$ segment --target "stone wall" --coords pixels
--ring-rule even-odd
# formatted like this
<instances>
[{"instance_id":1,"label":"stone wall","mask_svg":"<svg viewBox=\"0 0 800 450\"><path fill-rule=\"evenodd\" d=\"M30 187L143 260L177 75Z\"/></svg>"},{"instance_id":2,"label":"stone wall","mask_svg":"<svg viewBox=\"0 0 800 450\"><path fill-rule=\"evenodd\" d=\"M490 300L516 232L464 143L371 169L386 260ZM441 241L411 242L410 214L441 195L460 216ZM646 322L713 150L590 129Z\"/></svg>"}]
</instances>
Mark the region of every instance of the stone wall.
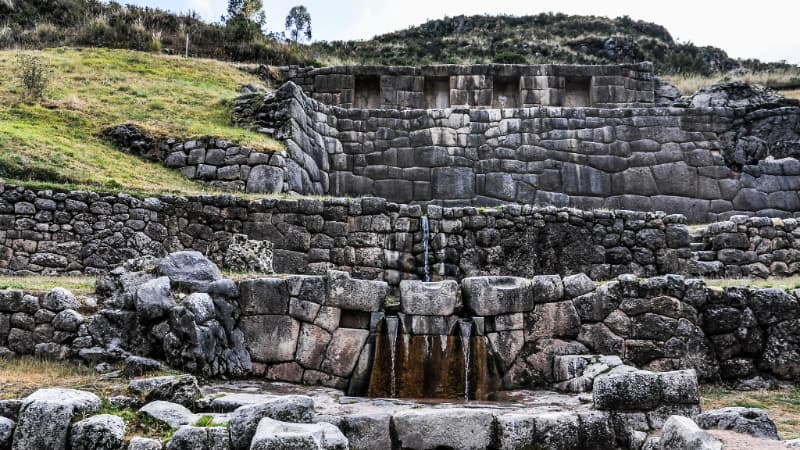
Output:
<instances>
[{"instance_id":1,"label":"stone wall","mask_svg":"<svg viewBox=\"0 0 800 450\"><path fill-rule=\"evenodd\" d=\"M297 193L320 195L326 191L327 186L320 183L319 170L305 153L288 154L284 151L264 152L241 146L225 140L206 137L184 141L173 139L156 139L134 125L127 124L107 130L105 134L120 150L131 153L144 159L160 163L179 172L190 179L199 181L221 190L268 194Z\"/></svg>"},{"instance_id":2,"label":"stone wall","mask_svg":"<svg viewBox=\"0 0 800 450\"><path fill-rule=\"evenodd\" d=\"M654 104L653 66L649 63L622 65L514 65L500 64L478 65L446 65L415 67L389 66L349 66L318 68L280 67L280 82L290 81L301 87L308 96L323 103L347 108L390 109L422 109L458 107L507 108L538 106L589 106L614 108Z\"/></svg>"},{"instance_id":3,"label":"stone wall","mask_svg":"<svg viewBox=\"0 0 800 450\"><path fill-rule=\"evenodd\" d=\"M709 222L740 214L788 217L798 214L800 169L794 149L800 106L785 106L755 110L713 107L681 108L637 108L615 109L542 107L507 109L372 110L335 108L310 99L296 86L288 82L267 100L252 96L237 107L239 121L254 120L259 126L272 128L291 154L304 155L313 161L328 195L376 196L399 202L432 203L445 205L542 204L590 209L599 208L662 211L686 215L691 222Z\"/></svg>"},{"instance_id":4,"label":"stone wall","mask_svg":"<svg viewBox=\"0 0 800 450\"><path fill-rule=\"evenodd\" d=\"M579 365L579 355L604 355L621 357L599 361L610 366L626 364L654 371L694 369L702 380L738 380L763 375L796 381L800 375L800 301L800 291L789 293L779 289L709 288L701 281L673 275L643 279L627 274L598 287L585 276L471 277L458 284L407 282L402 286L398 306L385 282L353 279L345 272L330 271L324 276L292 276L249 279L235 283L224 278L218 269L197 253L181 252L159 260L140 260L115 271L97 283L102 309L86 319L75 311L80 305L62 288L37 297L17 291L0 291L0 349L3 355L33 354L56 359L79 358L89 363L120 361L133 354L166 360L174 367L209 376L263 376L269 379L330 386L363 396L372 369L376 334L385 314L399 317L402 335L441 337L461 334L455 323L468 317L475 336L485 337L492 370L499 372L503 388L550 387L572 392L591 390L592 370L582 371L596 356Z\"/></svg>"},{"instance_id":5,"label":"stone wall","mask_svg":"<svg viewBox=\"0 0 800 450\"><path fill-rule=\"evenodd\" d=\"M235 235L242 234L255 241L267 241L274 246L274 270L279 273L320 274L330 269L346 270L358 278L385 280L395 288L402 279L423 279L426 263L433 280L481 275L532 275L586 273L598 281L628 272L647 277L674 272L710 276L784 276L798 273L797 255L800 249L795 220L733 217L732 221L709 225L698 237L692 237L684 216L616 210L586 211L564 208L511 205L502 208L446 207L395 204L378 198L284 199L245 200L231 196L164 197L141 199L122 194L107 195L85 192L38 191L5 185L0 188L0 270L7 274L103 273L131 258L144 255L160 256L172 251L194 248L221 265Z\"/></svg>"}]
</instances>

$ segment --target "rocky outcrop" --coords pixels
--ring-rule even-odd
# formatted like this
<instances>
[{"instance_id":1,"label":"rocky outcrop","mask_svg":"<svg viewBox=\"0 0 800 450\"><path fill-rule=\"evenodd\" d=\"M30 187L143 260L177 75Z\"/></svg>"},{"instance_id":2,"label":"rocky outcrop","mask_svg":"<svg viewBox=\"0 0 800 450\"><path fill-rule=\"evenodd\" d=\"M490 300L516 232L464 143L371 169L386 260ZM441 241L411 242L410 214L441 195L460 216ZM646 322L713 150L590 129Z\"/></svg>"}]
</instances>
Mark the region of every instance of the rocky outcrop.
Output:
<instances>
[{"instance_id":1,"label":"rocky outcrop","mask_svg":"<svg viewBox=\"0 0 800 450\"><path fill-rule=\"evenodd\" d=\"M698 426L704 429L712 429L729 430L739 433L748 434L755 437L776 440L780 439L777 429L774 423L763 410L754 408L736 407L728 407L719 409L705 411L697 415L694 419Z\"/></svg>"}]
</instances>

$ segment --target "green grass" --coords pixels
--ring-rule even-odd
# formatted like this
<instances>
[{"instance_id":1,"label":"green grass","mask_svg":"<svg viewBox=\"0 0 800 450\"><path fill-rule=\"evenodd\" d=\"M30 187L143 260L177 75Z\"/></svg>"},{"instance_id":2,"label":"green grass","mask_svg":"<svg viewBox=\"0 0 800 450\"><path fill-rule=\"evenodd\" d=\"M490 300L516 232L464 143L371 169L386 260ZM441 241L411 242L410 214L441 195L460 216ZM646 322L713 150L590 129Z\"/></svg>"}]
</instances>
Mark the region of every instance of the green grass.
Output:
<instances>
[{"instance_id":1,"label":"green grass","mask_svg":"<svg viewBox=\"0 0 800 450\"><path fill-rule=\"evenodd\" d=\"M19 289L27 291L39 292L48 291L53 288L58 287L62 287L67 289L77 295L84 295L93 293L95 289L96 278L89 276L58 276L54 277L42 276L25 276L21 277L13 276L0 276L0 289Z\"/></svg>"},{"instance_id":2,"label":"green grass","mask_svg":"<svg viewBox=\"0 0 800 450\"><path fill-rule=\"evenodd\" d=\"M782 438L787 439L793 439L800 438L800 387L785 388L774 390L736 391L720 386L709 385L701 387L701 405L704 410L736 406L764 409L775 423Z\"/></svg>"},{"instance_id":3,"label":"green grass","mask_svg":"<svg viewBox=\"0 0 800 450\"><path fill-rule=\"evenodd\" d=\"M738 278L724 279L705 279L706 285L710 287L716 287L720 288L731 287L745 287L768 288L777 288L785 290L789 290L800 289L800 276L770 279L765 280L761 279Z\"/></svg>"},{"instance_id":4,"label":"green grass","mask_svg":"<svg viewBox=\"0 0 800 450\"><path fill-rule=\"evenodd\" d=\"M103 399L101 407L98 411L76 417L75 422L92 415L106 414L113 415L122 418L126 425L127 440L135 436L145 436L161 440L163 444L170 439L175 432L167 423L148 415L129 408L119 408L111 404L107 399Z\"/></svg>"},{"instance_id":5,"label":"green grass","mask_svg":"<svg viewBox=\"0 0 800 450\"><path fill-rule=\"evenodd\" d=\"M47 99L37 104L21 103L22 89L12 76L16 51L0 51L0 71L6 75L0 82L0 174L10 183L30 181L114 192L120 191L148 193L201 193L209 191L199 184L186 179L177 172L118 151L99 137L99 133L110 126L132 122L159 136L186 138L210 135L241 143L261 151L271 151L281 148L279 142L232 124L227 103L238 95L238 88L244 84L259 84L258 79L226 63L203 59L191 59L123 50L56 48L39 52L53 68L52 82L46 93Z\"/></svg>"}]
</instances>

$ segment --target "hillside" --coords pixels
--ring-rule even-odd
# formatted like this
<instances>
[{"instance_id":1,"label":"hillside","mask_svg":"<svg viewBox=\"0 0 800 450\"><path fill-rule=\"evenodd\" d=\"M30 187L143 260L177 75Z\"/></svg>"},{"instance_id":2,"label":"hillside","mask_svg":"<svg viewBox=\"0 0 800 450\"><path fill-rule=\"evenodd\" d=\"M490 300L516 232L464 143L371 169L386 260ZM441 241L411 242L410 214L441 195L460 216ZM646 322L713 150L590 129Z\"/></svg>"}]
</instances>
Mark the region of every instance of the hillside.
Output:
<instances>
[{"instance_id":1,"label":"hillside","mask_svg":"<svg viewBox=\"0 0 800 450\"><path fill-rule=\"evenodd\" d=\"M660 25L624 17L612 19L601 17L544 13L532 16L460 16L434 20L403 30L377 36L370 40L340 42L323 42L314 45L315 51L332 62L345 62L410 65L440 63L474 63L489 62L512 63L571 63L590 64L624 62L653 61L658 74L690 73L707 75L729 71L742 65L759 71L776 65L765 66L759 61L738 61L729 57L724 50L713 47L698 47L693 44L676 42L667 29Z\"/></svg>"},{"instance_id":2,"label":"hillside","mask_svg":"<svg viewBox=\"0 0 800 450\"><path fill-rule=\"evenodd\" d=\"M21 89L10 76L0 83L0 176L12 183L26 182L83 185L92 190L122 190L128 192L200 192L207 189L187 180L179 173L121 152L99 137L102 130L123 123L135 123L159 136L189 137L209 135L243 143L267 151L279 148L280 143L231 124L227 101L236 96L241 85L258 83L257 77L246 74L229 64L211 60L163 56L125 50L56 48L39 53L52 67L52 82L41 105L20 102ZM16 51L0 51L0 72L13 74Z\"/></svg>"}]
</instances>

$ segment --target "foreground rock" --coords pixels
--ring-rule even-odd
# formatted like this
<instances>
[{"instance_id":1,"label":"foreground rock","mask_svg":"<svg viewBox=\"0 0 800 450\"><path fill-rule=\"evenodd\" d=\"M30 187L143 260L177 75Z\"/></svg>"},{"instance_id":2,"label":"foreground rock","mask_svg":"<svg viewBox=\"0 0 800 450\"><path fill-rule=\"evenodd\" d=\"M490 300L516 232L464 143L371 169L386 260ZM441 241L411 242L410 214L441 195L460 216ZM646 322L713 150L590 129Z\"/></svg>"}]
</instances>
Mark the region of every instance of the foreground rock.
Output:
<instances>
[{"instance_id":1,"label":"foreground rock","mask_svg":"<svg viewBox=\"0 0 800 450\"><path fill-rule=\"evenodd\" d=\"M120 450L124 448L125 442L126 427L122 418L117 416L106 414L93 416L75 423L70 430L70 450Z\"/></svg>"},{"instance_id":2,"label":"foreground rock","mask_svg":"<svg viewBox=\"0 0 800 450\"><path fill-rule=\"evenodd\" d=\"M102 405L100 400L94 393L70 389L40 389L29 396L25 399L21 408L17 425L14 434L12 450L62 450L66 447L69 428L74 415L95 411Z\"/></svg>"},{"instance_id":3,"label":"foreground rock","mask_svg":"<svg viewBox=\"0 0 800 450\"><path fill-rule=\"evenodd\" d=\"M166 447L167 450L230 450L230 437L228 431L225 427L203 427L183 426L173 435Z\"/></svg>"},{"instance_id":4,"label":"foreground rock","mask_svg":"<svg viewBox=\"0 0 800 450\"><path fill-rule=\"evenodd\" d=\"M704 429L713 429L728 430L740 433L751 435L755 437L776 440L780 439L776 426L764 411L756 408L732 407L706 411L696 416L695 420L700 427Z\"/></svg>"},{"instance_id":5,"label":"foreground rock","mask_svg":"<svg viewBox=\"0 0 800 450\"><path fill-rule=\"evenodd\" d=\"M14 430L15 428L15 422L10 419L0 416L0 450L6 450L11 448Z\"/></svg>"},{"instance_id":6,"label":"foreground rock","mask_svg":"<svg viewBox=\"0 0 800 450\"><path fill-rule=\"evenodd\" d=\"M432 450L440 448L450 448L466 450L478 450L486 448L492 443L494 417L490 412L479 410L457 409L433 409L431 410L405 411L394 416L395 429L400 446L405 449L422 450Z\"/></svg>"},{"instance_id":7,"label":"foreground rock","mask_svg":"<svg viewBox=\"0 0 800 450\"><path fill-rule=\"evenodd\" d=\"M693 421L687 417L677 416L670 416L663 427L660 443L661 449L666 450L722 450L722 443L708 433L704 431Z\"/></svg>"},{"instance_id":8,"label":"foreground rock","mask_svg":"<svg viewBox=\"0 0 800 450\"><path fill-rule=\"evenodd\" d=\"M309 424L288 423L268 418L264 418L260 421L252 441L250 450L283 450L294 449L347 450L349 446L348 441L342 433L336 426L324 422Z\"/></svg>"},{"instance_id":9,"label":"foreground rock","mask_svg":"<svg viewBox=\"0 0 800 450\"><path fill-rule=\"evenodd\" d=\"M200 397L201 393L196 377L189 375L180 375L178 376L169 376L155 377L133 380L129 384L129 391L133 394L143 397L147 402L161 400L179 404L187 407L191 407L195 399Z\"/></svg>"},{"instance_id":10,"label":"foreground rock","mask_svg":"<svg viewBox=\"0 0 800 450\"><path fill-rule=\"evenodd\" d=\"M311 423L314 413L314 402L310 397L302 396L285 396L262 403L242 406L234 411L230 417L230 428L232 448L236 450L245 450L249 448L261 420L265 418L269 418L284 422L299 423Z\"/></svg>"}]
</instances>

